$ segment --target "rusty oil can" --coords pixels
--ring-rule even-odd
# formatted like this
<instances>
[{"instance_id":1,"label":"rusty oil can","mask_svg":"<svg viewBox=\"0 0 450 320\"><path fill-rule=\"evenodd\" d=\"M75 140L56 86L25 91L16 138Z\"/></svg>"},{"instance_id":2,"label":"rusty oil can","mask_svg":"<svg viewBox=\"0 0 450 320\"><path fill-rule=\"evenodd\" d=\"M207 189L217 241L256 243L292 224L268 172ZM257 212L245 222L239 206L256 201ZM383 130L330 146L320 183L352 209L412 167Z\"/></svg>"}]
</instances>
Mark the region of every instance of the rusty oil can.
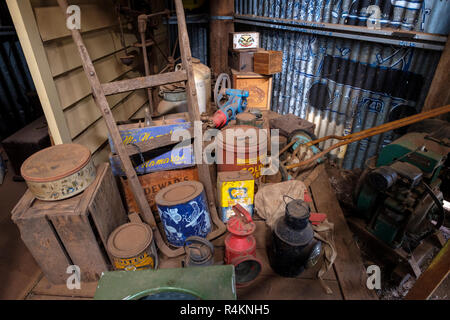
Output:
<instances>
[{"instance_id":1,"label":"rusty oil can","mask_svg":"<svg viewBox=\"0 0 450 320\"><path fill-rule=\"evenodd\" d=\"M108 238L107 247L108 252L112 257L114 268L118 270L122 270L131 271L143 269L157 269L158 265L158 257L152 231L149 225L142 222L138 214L132 213L128 215L131 222L120 226L114 230Z\"/></svg>"}]
</instances>

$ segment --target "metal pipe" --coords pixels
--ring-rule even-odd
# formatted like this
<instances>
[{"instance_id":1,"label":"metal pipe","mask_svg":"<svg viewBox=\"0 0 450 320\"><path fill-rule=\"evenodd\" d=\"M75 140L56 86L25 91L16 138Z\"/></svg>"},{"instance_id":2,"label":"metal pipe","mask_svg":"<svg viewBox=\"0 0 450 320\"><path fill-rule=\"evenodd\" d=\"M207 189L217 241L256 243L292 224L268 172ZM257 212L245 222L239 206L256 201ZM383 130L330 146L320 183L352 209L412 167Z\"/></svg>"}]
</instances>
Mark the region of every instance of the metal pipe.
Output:
<instances>
[{"instance_id":1,"label":"metal pipe","mask_svg":"<svg viewBox=\"0 0 450 320\"><path fill-rule=\"evenodd\" d=\"M331 146L307 160L303 161L299 163L286 166L286 169L290 169L300 167L308 164L318 159L333 150L341 146L345 145L382 133L415 123L423 120L441 115L450 112L450 104L442 107L434 109L411 116L387 123L365 130L348 135L343 137L339 136L328 136L306 143L305 146L308 147L329 139L338 139L342 141Z\"/></svg>"}]
</instances>

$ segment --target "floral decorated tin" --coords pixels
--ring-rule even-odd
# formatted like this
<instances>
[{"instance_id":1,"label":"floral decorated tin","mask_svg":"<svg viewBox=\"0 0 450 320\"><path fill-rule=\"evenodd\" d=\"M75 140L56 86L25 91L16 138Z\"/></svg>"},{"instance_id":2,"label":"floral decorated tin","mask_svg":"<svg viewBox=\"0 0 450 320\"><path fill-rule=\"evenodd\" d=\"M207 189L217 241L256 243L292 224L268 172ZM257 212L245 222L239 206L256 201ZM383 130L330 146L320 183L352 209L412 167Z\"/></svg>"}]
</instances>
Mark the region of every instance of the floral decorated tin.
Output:
<instances>
[{"instance_id":1,"label":"floral decorated tin","mask_svg":"<svg viewBox=\"0 0 450 320\"><path fill-rule=\"evenodd\" d=\"M80 193L88 187L94 180L96 176L96 170L91 157L90 149L78 144L61 144L44 149L32 155L22 164L21 173L27 184L29 189L38 200L51 201L59 200L71 197Z\"/></svg>"},{"instance_id":2,"label":"floral decorated tin","mask_svg":"<svg viewBox=\"0 0 450 320\"><path fill-rule=\"evenodd\" d=\"M197 236L205 238L211 230L211 223L209 211L205 193L203 185L197 181L186 181L171 185L159 191L155 196L155 200L168 242L172 245L178 247L183 246L187 238L191 236Z\"/></svg>"}]
</instances>

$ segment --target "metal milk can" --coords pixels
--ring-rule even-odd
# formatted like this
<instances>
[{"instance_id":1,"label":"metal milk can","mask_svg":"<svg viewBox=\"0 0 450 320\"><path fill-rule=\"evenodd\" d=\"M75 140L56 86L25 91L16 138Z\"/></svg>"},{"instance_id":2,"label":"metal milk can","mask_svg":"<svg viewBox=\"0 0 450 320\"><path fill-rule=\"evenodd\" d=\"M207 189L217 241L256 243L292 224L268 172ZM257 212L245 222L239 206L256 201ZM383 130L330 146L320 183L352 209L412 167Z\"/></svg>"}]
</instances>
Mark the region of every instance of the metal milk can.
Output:
<instances>
[{"instance_id":1,"label":"metal milk can","mask_svg":"<svg viewBox=\"0 0 450 320\"><path fill-rule=\"evenodd\" d=\"M309 220L310 214L310 207L302 200L297 200L293 199L286 206L285 215L276 220L272 233L272 243L268 250L268 255L270 264L273 270L282 276L289 277L295 277L302 273L304 269L314 266L317 262L321 252L321 242L314 239L314 232ZM284 199L289 196L284 196Z\"/></svg>"}]
</instances>

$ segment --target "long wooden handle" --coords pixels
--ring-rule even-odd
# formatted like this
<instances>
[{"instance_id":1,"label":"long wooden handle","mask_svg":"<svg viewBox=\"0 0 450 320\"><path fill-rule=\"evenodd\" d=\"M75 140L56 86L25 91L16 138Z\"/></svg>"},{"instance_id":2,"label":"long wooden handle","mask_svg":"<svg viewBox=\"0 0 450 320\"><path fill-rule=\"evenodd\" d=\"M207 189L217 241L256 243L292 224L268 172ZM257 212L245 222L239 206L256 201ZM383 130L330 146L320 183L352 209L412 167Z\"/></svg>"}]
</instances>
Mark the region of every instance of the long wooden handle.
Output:
<instances>
[{"instance_id":1,"label":"long wooden handle","mask_svg":"<svg viewBox=\"0 0 450 320\"><path fill-rule=\"evenodd\" d=\"M379 134L405 126L430 118L435 117L450 112L450 104L442 107L433 109L408 117L403 118L395 121L386 123L366 130L361 131L345 136L328 136L306 143L305 146L310 146L329 139L338 139L342 141L329 147L323 151L304 161L294 164L286 166L286 169L291 169L307 165L325 155L331 151L341 146L345 145Z\"/></svg>"},{"instance_id":2,"label":"long wooden handle","mask_svg":"<svg viewBox=\"0 0 450 320\"><path fill-rule=\"evenodd\" d=\"M72 29L71 33L80 55L82 62L83 68L86 74L92 90L93 97L104 119L116 151L121 161L124 170L129 182L131 190L142 213L144 221L149 224L155 236L158 248L168 257L175 257L184 254L183 247L176 250L170 249L165 243L160 233L150 207L145 196L145 194L127 153L115 121L98 77L90 57L85 46L80 33L78 29ZM68 5L67 0L58 0L58 4L62 9L64 14L67 15L67 9Z\"/></svg>"}]
</instances>

